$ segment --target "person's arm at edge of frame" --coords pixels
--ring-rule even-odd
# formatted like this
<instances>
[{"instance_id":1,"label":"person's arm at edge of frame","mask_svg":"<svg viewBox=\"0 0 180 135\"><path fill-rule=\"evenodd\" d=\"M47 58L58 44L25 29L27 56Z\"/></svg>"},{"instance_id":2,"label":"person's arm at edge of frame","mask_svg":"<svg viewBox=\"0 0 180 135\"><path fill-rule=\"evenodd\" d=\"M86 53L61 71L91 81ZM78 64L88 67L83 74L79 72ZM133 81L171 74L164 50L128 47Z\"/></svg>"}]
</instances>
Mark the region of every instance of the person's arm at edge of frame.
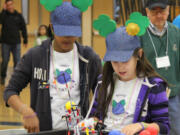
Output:
<instances>
[{"instance_id":1,"label":"person's arm at edge of frame","mask_svg":"<svg viewBox=\"0 0 180 135\"><path fill-rule=\"evenodd\" d=\"M22 114L24 122L24 129L25 127L28 131L29 132L39 132L39 121L35 113L32 108L29 107L22 102L19 96L18 96L22 89L26 87L30 80L31 79L27 76L31 76L31 63L32 55L31 50L33 49L30 49L21 59L19 63L17 65L14 71L9 82L9 83L4 92L4 99L7 104L8 105L12 107L13 109L21 114Z\"/></svg>"},{"instance_id":2,"label":"person's arm at edge of frame","mask_svg":"<svg viewBox=\"0 0 180 135\"><path fill-rule=\"evenodd\" d=\"M23 39L23 44L25 48L27 48L28 42L28 36L26 24L24 19L22 15L20 14L21 21L20 25L21 24L20 28L21 28Z\"/></svg>"},{"instance_id":3,"label":"person's arm at edge of frame","mask_svg":"<svg viewBox=\"0 0 180 135\"><path fill-rule=\"evenodd\" d=\"M0 14L0 24L2 24L2 22L5 16L6 12L6 4L4 3L3 9Z\"/></svg>"},{"instance_id":4,"label":"person's arm at edge of frame","mask_svg":"<svg viewBox=\"0 0 180 135\"><path fill-rule=\"evenodd\" d=\"M169 132L169 129L168 116L167 119L164 119L164 117L168 115L167 112L159 114L153 114L152 115L153 111L158 111L162 109L168 109L168 102L167 104L168 99L166 93L166 86L164 82L160 82L162 83L157 84L157 86L153 87L150 93L154 95L149 97L153 97L149 99L149 104L151 104L151 108L158 108L156 107L160 105L161 108L157 110L153 109L150 110L151 119L152 123L143 122L139 122L128 125L123 128L123 133L125 133L129 132L130 129L131 131L132 132L137 133L149 127L151 127L157 130L158 132L159 133L164 134L165 132ZM164 97L162 101L160 101L157 105L157 100L159 100L158 95L159 93L163 94L162 96ZM134 130L131 130L132 129Z\"/></svg>"},{"instance_id":5,"label":"person's arm at edge of frame","mask_svg":"<svg viewBox=\"0 0 180 135\"><path fill-rule=\"evenodd\" d=\"M98 118L94 116L95 111L94 113L93 111L95 108L95 110L97 109L95 104L94 103L98 101L96 101L97 99L97 95L100 84L98 82L102 80L102 68L103 70L101 60L98 54L95 53L93 49L92 50L91 50L93 54L94 52L94 55L91 60L92 64L90 68L90 72L89 73L95 74L94 80L92 85L91 89L93 93L93 95L96 94L95 100L91 109L90 116L88 117L93 117L96 122L100 121L99 120ZM95 89L97 89L96 93L95 94ZM96 72L93 70L96 69Z\"/></svg>"},{"instance_id":6,"label":"person's arm at edge of frame","mask_svg":"<svg viewBox=\"0 0 180 135\"><path fill-rule=\"evenodd\" d=\"M28 130L28 133L38 132L40 131L39 128L39 121L37 117L35 112L34 112L32 108L29 107L23 103L18 95L12 95L8 100L8 105L9 105L16 111L20 113L23 117L24 122L23 125L24 123L24 128Z\"/></svg>"},{"instance_id":7,"label":"person's arm at edge of frame","mask_svg":"<svg viewBox=\"0 0 180 135\"><path fill-rule=\"evenodd\" d=\"M152 92L156 93L156 95L151 101L149 100L151 103L150 103L152 107L153 108L157 108L157 106L161 107L161 108L157 110L158 109L154 110L156 109L151 109L150 113L152 116L151 120L154 122L149 125L146 126L153 126L158 129L159 126L159 133L164 134L165 131L169 132L169 127L170 129L169 125L168 110L168 98L166 93L166 89L167 85L163 82L162 82L158 84L159 85L153 88L155 89L152 89ZM160 114L156 114L156 117L155 114L152 113L155 111L162 110L166 109L167 109L167 112L164 112ZM158 99L159 101L158 94L161 93L161 96L164 97L162 101L161 100L158 104L154 103L157 102ZM167 116L167 119L165 119L165 116ZM160 91L157 93L158 90L162 90ZM157 118L158 116L158 120Z\"/></svg>"},{"instance_id":8,"label":"person's arm at edge of frame","mask_svg":"<svg viewBox=\"0 0 180 135\"><path fill-rule=\"evenodd\" d=\"M95 54L94 59L93 66L95 66L95 67L91 69L95 69L96 67L96 72L95 79L93 83L92 90L94 94L95 90L95 89L98 84L99 78L101 77L102 73L102 68L103 70L101 60L99 56L100 55ZM92 74L93 73L95 72L91 70Z\"/></svg>"}]
</instances>

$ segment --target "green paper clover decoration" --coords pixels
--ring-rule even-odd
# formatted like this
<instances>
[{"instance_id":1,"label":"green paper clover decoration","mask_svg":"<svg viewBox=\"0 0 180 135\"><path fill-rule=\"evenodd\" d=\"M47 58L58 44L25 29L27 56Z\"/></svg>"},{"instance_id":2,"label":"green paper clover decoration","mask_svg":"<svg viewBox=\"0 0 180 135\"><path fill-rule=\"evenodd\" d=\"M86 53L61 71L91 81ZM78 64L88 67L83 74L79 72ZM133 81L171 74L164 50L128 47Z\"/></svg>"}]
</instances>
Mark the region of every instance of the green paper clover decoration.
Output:
<instances>
[{"instance_id":1,"label":"green paper clover decoration","mask_svg":"<svg viewBox=\"0 0 180 135\"><path fill-rule=\"evenodd\" d=\"M47 10L50 12L51 12L56 9L56 7L61 5L63 2L63 0L40 0L40 2L45 8ZM93 0L72 0L72 5L76 7L82 12L86 11L90 5L91 6L93 4Z\"/></svg>"},{"instance_id":2,"label":"green paper clover decoration","mask_svg":"<svg viewBox=\"0 0 180 135\"><path fill-rule=\"evenodd\" d=\"M63 1L64 0L40 0L40 2L45 8L47 10L50 12L51 12L56 9L56 7L61 5Z\"/></svg>"},{"instance_id":3,"label":"green paper clover decoration","mask_svg":"<svg viewBox=\"0 0 180 135\"><path fill-rule=\"evenodd\" d=\"M141 36L146 32L146 28L148 27L150 23L149 19L145 16L142 16L142 14L138 12L134 12L130 15L130 19L127 21L125 25L126 25L126 29L128 25L128 24L133 23L138 25L140 30L139 31L137 34L137 36Z\"/></svg>"},{"instance_id":4,"label":"green paper clover decoration","mask_svg":"<svg viewBox=\"0 0 180 135\"><path fill-rule=\"evenodd\" d=\"M104 37L105 37L110 33L114 32L116 29L116 23L115 21L110 19L110 17L104 14L103 14L98 17L99 18L93 21L93 25L94 29L98 30L100 35Z\"/></svg>"},{"instance_id":5,"label":"green paper clover decoration","mask_svg":"<svg viewBox=\"0 0 180 135\"><path fill-rule=\"evenodd\" d=\"M93 4L93 0L72 0L72 5L76 7L82 12L86 11L90 5L91 6Z\"/></svg>"}]
</instances>

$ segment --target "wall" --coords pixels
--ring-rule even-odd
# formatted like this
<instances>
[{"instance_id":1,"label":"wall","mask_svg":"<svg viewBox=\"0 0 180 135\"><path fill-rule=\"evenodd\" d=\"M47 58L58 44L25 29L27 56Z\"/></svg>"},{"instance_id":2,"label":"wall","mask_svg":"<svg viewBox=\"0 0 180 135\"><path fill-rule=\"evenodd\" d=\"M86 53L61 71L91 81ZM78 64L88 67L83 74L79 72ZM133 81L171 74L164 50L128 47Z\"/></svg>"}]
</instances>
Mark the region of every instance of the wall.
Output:
<instances>
[{"instance_id":1,"label":"wall","mask_svg":"<svg viewBox=\"0 0 180 135\"><path fill-rule=\"evenodd\" d=\"M38 18L39 14L38 13L38 0L29 0L29 23L27 24L28 32L30 35L33 35L37 29L38 25L38 20L39 22Z\"/></svg>"},{"instance_id":2,"label":"wall","mask_svg":"<svg viewBox=\"0 0 180 135\"><path fill-rule=\"evenodd\" d=\"M102 37L98 35L98 33L92 28L92 24L93 20L97 18L100 14L106 14L110 16L112 19L113 15L113 0L94 0L94 2L93 6L88 8L88 10L84 13L82 15L82 40L81 38L82 44L92 46L95 51L99 54L102 59L105 53L105 38ZM40 24L44 24L48 25L50 22L50 13L41 5L40 4L39 0L29 0L30 4L29 5L30 10L29 11L29 23L27 26L29 35L34 35L35 32ZM21 12L21 0L14 0L15 4L15 8L20 12ZM0 9L2 9L3 4L5 0L0 0ZM176 14L180 13L180 9L177 5L176 10ZM71 1L69 0L63 0L66 1Z\"/></svg>"},{"instance_id":3,"label":"wall","mask_svg":"<svg viewBox=\"0 0 180 135\"><path fill-rule=\"evenodd\" d=\"M106 14L112 18L113 16L113 0L94 0L92 15L93 13L93 20L99 18L97 17L101 14ZM95 51L99 54L102 59L105 53L105 38L104 38L97 34L97 33L93 28L93 46L92 46Z\"/></svg>"}]
</instances>

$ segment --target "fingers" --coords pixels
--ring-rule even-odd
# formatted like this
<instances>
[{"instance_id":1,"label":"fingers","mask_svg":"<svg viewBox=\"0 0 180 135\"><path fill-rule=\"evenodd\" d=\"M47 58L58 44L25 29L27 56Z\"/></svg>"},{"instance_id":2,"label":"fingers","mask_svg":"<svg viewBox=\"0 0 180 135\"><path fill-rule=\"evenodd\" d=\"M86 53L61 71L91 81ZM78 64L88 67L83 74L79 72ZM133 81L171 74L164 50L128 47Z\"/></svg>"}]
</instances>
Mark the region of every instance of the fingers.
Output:
<instances>
[{"instance_id":1,"label":"fingers","mask_svg":"<svg viewBox=\"0 0 180 135\"><path fill-rule=\"evenodd\" d=\"M142 130L142 128L140 124L138 123L134 123L136 124L131 124L124 127L121 132L125 134L126 135L133 135L137 133Z\"/></svg>"},{"instance_id":2,"label":"fingers","mask_svg":"<svg viewBox=\"0 0 180 135\"><path fill-rule=\"evenodd\" d=\"M26 49L28 45L26 44L24 44L24 46Z\"/></svg>"},{"instance_id":3,"label":"fingers","mask_svg":"<svg viewBox=\"0 0 180 135\"><path fill-rule=\"evenodd\" d=\"M35 133L36 133L40 132L39 125L37 125L39 126L35 128Z\"/></svg>"},{"instance_id":4,"label":"fingers","mask_svg":"<svg viewBox=\"0 0 180 135\"><path fill-rule=\"evenodd\" d=\"M27 129L28 133L32 133L36 132L36 133L40 131L39 126L39 121L37 117L33 117L35 118L29 118L24 120L24 128Z\"/></svg>"},{"instance_id":5,"label":"fingers","mask_svg":"<svg viewBox=\"0 0 180 135\"><path fill-rule=\"evenodd\" d=\"M39 126L38 125L32 128L32 132L30 133L38 133L39 131Z\"/></svg>"},{"instance_id":6,"label":"fingers","mask_svg":"<svg viewBox=\"0 0 180 135\"><path fill-rule=\"evenodd\" d=\"M128 130L124 129L121 131L121 132L126 135L130 135L130 132Z\"/></svg>"},{"instance_id":7,"label":"fingers","mask_svg":"<svg viewBox=\"0 0 180 135\"><path fill-rule=\"evenodd\" d=\"M122 134L123 133L126 135L134 135L136 133L134 131L130 130L126 129L128 130L122 130Z\"/></svg>"},{"instance_id":8,"label":"fingers","mask_svg":"<svg viewBox=\"0 0 180 135\"><path fill-rule=\"evenodd\" d=\"M40 132L39 127L39 125L35 125L37 126L24 126L25 129L27 129L28 133L36 133Z\"/></svg>"},{"instance_id":9,"label":"fingers","mask_svg":"<svg viewBox=\"0 0 180 135\"><path fill-rule=\"evenodd\" d=\"M99 123L103 123L102 120L99 120Z\"/></svg>"}]
</instances>

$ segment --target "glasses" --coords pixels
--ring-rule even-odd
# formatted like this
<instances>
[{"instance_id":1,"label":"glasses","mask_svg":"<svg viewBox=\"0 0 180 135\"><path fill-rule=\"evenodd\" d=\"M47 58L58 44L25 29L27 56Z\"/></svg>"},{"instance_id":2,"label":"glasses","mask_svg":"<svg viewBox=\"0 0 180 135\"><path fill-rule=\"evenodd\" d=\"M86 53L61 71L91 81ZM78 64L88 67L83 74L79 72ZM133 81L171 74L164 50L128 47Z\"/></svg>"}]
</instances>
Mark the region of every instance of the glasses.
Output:
<instances>
[{"instance_id":1,"label":"glasses","mask_svg":"<svg viewBox=\"0 0 180 135\"><path fill-rule=\"evenodd\" d=\"M167 11L166 9L163 9L159 10L150 10L151 14L154 16L159 14L160 12L161 15L165 15Z\"/></svg>"}]
</instances>

